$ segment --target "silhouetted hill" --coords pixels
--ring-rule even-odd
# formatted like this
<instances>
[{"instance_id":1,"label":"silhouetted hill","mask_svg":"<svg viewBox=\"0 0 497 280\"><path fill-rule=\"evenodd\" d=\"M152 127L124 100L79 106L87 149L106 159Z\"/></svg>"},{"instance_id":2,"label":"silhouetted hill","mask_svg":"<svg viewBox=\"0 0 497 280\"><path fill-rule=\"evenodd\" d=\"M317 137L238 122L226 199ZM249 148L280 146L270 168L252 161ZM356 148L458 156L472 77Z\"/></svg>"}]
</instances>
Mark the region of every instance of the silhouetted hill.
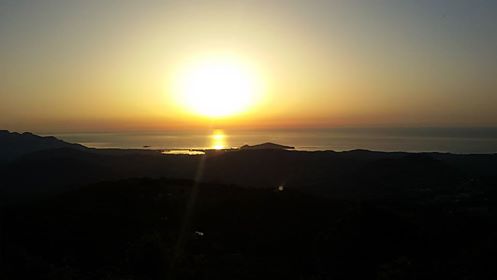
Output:
<instances>
[{"instance_id":1,"label":"silhouetted hill","mask_svg":"<svg viewBox=\"0 0 497 280\"><path fill-rule=\"evenodd\" d=\"M335 199L313 196L294 189L241 188L233 185L201 184L188 180L152 179L130 179L118 181L103 182L45 200L3 209L3 234L4 274L9 279L258 279L494 279L497 275L495 264L496 259L497 213L494 206L497 201L497 192L491 190L497 181L482 182L468 186L461 194L461 189L447 189L442 192L423 193L397 192L382 198L365 198Z\"/></svg>"},{"instance_id":2,"label":"silhouetted hill","mask_svg":"<svg viewBox=\"0 0 497 280\"><path fill-rule=\"evenodd\" d=\"M497 155L459 155L439 153L393 153L358 150L343 152L326 151L312 152L278 149L247 149L220 151L199 155L181 155L163 154L159 151L107 149L88 149L70 144L66 147L26 151L0 166L0 277L6 279L383 279L496 279L497 222ZM61 143L49 137L48 142Z\"/></svg>"},{"instance_id":3,"label":"silhouetted hill","mask_svg":"<svg viewBox=\"0 0 497 280\"><path fill-rule=\"evenodd\" d=\"M22 133L12 132L5 130L0 130L0 162L14 159L26 154L37 151L60 148L86 149L81 145L68 143L51 136L43 137L27 132Z\"/></svg>"},{"instance_id":4,"label":"silhouetted hill","mask_svg":"<svg viewBox=\"0 0 497 280\"><path fill-rule=\"evenodd\" d=\"M44 147L44 149L28 153L28 148L17 151L25 153L0 166L0 177L2 181L0 192L20 195L58 192L101 181L140 177L158 178L162 177L192 179L197 178L205 182L213 182L259 188L276 188L280 186L300 189L306 192L329 196L372 195L385 195L387 188L391 191L416 188L435 189L442 187L456 187L474 179L496 176L497 155L461 155L430 153L393 153L358 150L345 152L323 151L316 152L290 151L283 149L253 149L233 150L193 156L189 155L165 155L158 151L105 149L87 149L78 145L65 143L54 138L8 133L6 138L18 139L36 139L32 141L22 140L16 145L20 147ZM40 146L23 144L23 142L36 142L37 139L55 144ZM68 147L51 149L56 144Z\"/></svg>"},{"instance_id":5,"label":"silhouetted hill","mask_svg":"<svg viewBox=\"0 0 497 280\"><path fill-rule=\"evenodd\" d=\"M0 168L0 176L3 181L0 191L17 196L22 195L32 195L47 194L75 189L83 185L101 181L137 177L157 177L166 176L176 178L193 178L199 159L183 157L165 157L158 152L147 152L123 150L98 150L92 149L84 150L68 148L44 150L25 155Z\"/></svg>"}]
</instances>

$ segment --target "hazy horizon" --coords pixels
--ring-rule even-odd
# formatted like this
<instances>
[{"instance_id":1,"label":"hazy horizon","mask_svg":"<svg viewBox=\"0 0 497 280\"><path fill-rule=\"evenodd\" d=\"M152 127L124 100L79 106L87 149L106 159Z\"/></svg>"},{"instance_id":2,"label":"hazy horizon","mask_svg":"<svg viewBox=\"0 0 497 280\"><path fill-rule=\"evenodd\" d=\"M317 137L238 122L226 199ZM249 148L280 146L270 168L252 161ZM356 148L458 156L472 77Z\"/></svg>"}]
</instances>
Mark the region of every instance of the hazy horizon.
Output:
<instances>
[{"instance_id":1,"label":"hazy horizon","mask_svg":"<svg viewBox=\"0 0 497 280\"><path fill-rule=\"evenodd\" d=\"M0 0L0 60L0 128L16 131L48 132L129 131L207 129L214 127L226 129L278 129L342 127L497 127L497 79L497 55L496 2L484 1L319 1L92 1L18 1Z\"/></svg>"},{"instance_id":2,"label":"hazy horizon","mask_svg":"<svg viewBox=\"0 0 497 280\"><path fill-rule=\"evenodd\" d=\"M217 129L154 131L123 132L63 133L47 133L41 135L50 136L55 136L68 142L77 143L94 148L155 149L222 149L237 148L247 144L251 145L269 142L291 146L299 150L315 151L324 150L344 151L360 149L382 151L428 152L475 153L497 153L497 128L348 128L308 129L268 129L264 130L234 129Z\"/></svg>"}]
</instances>

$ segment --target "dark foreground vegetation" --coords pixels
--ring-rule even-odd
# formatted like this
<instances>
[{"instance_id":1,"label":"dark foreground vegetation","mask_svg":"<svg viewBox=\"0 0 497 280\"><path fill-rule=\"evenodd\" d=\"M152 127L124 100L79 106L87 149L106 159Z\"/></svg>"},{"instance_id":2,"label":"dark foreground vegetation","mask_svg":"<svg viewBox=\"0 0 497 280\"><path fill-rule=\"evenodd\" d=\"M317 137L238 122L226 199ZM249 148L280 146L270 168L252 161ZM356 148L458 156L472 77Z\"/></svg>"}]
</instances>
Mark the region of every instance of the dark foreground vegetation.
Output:
<instances>
[{"instance_id":1,"label":"dark foreground vegetation","mask_svg":"<svg viewBox=\"0 0 497 280\"><path fill-rule=\"evenodd\" d=\"M469 155L384 153L364 151L336 152L306 152L275 150L236 151L198 156L165 156L155 152L91 150L83 147L55 149L48 149L25 152L24 148L9 154L9 160L0 161L1 191L0 210L0 279L360 279L497 279L497 161L495 155Z\"/></svg>"},{"instance_id":2,"label":"dark foreground vegetation","mask_svg":"<svg viewBox=\"0 0 497 280\"><path fill-rule=\"evenodd\" d=\"M44 200L2 209L3 230L2 245L3 279L284 279L349 279L356 276L365 279L493 279L496 275L497 231L496 192L482 183L471 186L472 190L444 191L415 195L401 191L395 196L372 199L325 199L303 194L291 189L248 189L231 186L208 184L196 185L190 181L159 179L131 179L122 181L100 183Z\"/></svg>"}]
</instances>

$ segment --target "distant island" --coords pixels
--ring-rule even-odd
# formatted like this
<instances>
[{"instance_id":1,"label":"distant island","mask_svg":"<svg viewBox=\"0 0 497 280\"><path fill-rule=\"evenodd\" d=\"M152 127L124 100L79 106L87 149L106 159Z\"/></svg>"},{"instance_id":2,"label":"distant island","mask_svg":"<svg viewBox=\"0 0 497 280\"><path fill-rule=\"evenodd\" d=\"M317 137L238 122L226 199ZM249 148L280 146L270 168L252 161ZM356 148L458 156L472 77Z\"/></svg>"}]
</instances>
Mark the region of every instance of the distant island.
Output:
<instances>
[{"instance_id":1,"label":"distant island","mask_svg":"<svg viewBox=\"0 0 497 280\"><path fill-rule=\"evenodd\" d=\"M239 148L241 150L284 150L295 149L295 147L282 145L269 142L264 143L255 145L244 145Z\"/></svg>"}]
</instances>

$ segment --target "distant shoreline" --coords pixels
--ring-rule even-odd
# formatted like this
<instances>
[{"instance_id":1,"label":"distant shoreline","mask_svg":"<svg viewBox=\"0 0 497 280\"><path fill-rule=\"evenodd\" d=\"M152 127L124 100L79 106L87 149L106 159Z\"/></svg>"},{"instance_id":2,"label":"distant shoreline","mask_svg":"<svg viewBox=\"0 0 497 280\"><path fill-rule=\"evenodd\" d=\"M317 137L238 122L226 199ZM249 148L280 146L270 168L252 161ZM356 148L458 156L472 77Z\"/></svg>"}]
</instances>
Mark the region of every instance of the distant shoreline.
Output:
<instances>
[{"instance_id":1,"label":"distant shoreline","mask_svg":"<svg viewBox=\"0 0 497 280\"><path fill-rule=\"evenodd\" d=\"M392 152L400 151L413 152L435 152L463 154L485 154L497 152L497 129L493 128L471 129L473 130L464 129L460 131L453 129L438 130L434 129L399 129L390 131L386 129L351 129L297 130L254 131L236 132L226 131L226 142L224 148L237 148L249 143L253 144L258 143L271 142L294 146L296 150L313 151L331 150L336 151L345 151L359 149ZM202 135L199 131L190 134L181 132L125 133L89 133L67 134L55 134L55 136L68 142L79 143L92 148L148 149L162 150L207 149L212 148L211 139L205 130Z\"/></svg>"}]
</instances>

